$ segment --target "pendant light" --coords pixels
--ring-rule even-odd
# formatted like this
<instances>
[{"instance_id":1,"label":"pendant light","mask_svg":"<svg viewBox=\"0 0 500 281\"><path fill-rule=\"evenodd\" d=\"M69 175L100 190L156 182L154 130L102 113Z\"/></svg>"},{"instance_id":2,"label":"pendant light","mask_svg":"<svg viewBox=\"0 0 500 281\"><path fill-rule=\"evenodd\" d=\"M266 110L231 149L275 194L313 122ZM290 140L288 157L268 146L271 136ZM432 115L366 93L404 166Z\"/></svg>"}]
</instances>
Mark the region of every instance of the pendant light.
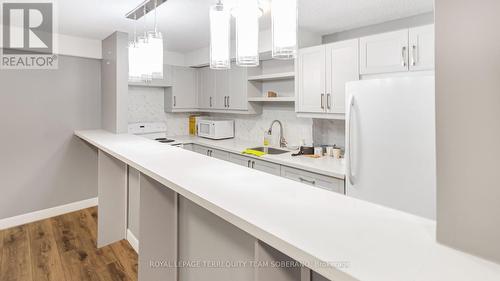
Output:
<instances>
[{"instance_id":1,"label":"pendant light","mask_svg":"<svg viewBox=\"0 0 500 281\"><path fill-rule=\"evenodd\" d=\"M220 69L218 70L230 69L230 25L231 15L228 9L223 4L221 0L219 0L217 4L211 7L209 15L210 17L210 69Z\"/></svg>"},{"instance_id":2,"label":"pendant light","mask_svg":"<svg viewBox=\"0 0 500 281\"><path fill-rule=\"evenodd\" d=\"M139 81L141 80L140 57L140 51L138 47L137 34L136 19L136 15L134 15L134 32L133 39L129 44L128 49L129 57L128 55L129 61L129 80L132 81Z\"/></svg>"},{"instance_id":3,"label":"pendant light","mask_svg":"<svg viewBox=\"0 0 500 281\"><path fill-rule=\"evenodd\" d=\"M155 0L154 30L148 32L147 25L147 9L145 4L142 8L144 19L144 34L141 36L137 36L136 26L134 26L134 40L129 45L129 79L133 81L150 81L153 79L163 79L163 40L161 32L158 32L156 11L157 3ZM137 15L134 13L134 19L137 23Z\"/></svg>"},{"instance_id":4,"label":"pendant light","mask_svg":"<svg viewBox=\"0 0 500 281\"><path fill-rule=\"evenodd\" d=\"M237 7L233 10L233 14L236 20L236 64L239 66L250 67L259 65L259 53L258 49L259 29L259 18L262 14L262 11L259 7L258 0L239 0Z\"/></svg>"},{"instance_id":5,"label":"pendant light","mask_svg":"<svg viewBox=\"0 0 500 281\"><path fill-rule=\"evenodd\" d=\"M272 26L272 57L276 59L293 59L296 57L297 49L297 37L298 19L297 0L272 0L271 4Z\"/></svg>"},{"instance_id":6,"label":"pendant light","mask_svg":"<svg viewBox=\"0 0 500 281\"><path fill-rule=\"evenodd\" d=\"M148 35L149 54L151 57L149 58L150 66L149 73L150 71L152 79L163 79L163 47L164 49L163 42L162 33L158 31L157 24L157 10L156 12L157 4L157 0L155 0L154 13L154 28L153 32L149 32Z\"/></svg>"}]
</instances>

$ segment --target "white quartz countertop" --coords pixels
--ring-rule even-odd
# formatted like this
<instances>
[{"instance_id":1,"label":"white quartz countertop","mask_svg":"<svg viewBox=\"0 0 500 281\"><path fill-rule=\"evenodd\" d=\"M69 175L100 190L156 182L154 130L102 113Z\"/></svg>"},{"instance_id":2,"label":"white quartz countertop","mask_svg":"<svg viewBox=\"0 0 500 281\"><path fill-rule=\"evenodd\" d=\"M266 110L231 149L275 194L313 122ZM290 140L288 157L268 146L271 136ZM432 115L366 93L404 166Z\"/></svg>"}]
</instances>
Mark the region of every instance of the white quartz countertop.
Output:
<instances>
[{"instance_id":1,"label":"white quartz countertop","mask_svg":"<svg viewBox=\"0 0 500 281\"><path fill-rule=\"evenodd\" d=\"M204 208L291 257L331 280L396 281L496 281L500 280L500 265L452 249L438 244L435 239L435 222L422 218L289 180L175 147L163 145L157 142L129 134L117 135L102 130L74 132L77 136L103 151L124 162ZM342 268L334 265L344 261L348 266Z\"/></svg>"},{"instance_id":2,"label":"white quartz countertop","mask_svg":"<svg viewBox=\"0 0 500 281\"><path fill-rule=\"evenodd\" d=\"M249 155L244 155L246 156L271 162L278 164L306 170L311 172L333 177L341 179L345 179L345 163L344 159L335 159L332 157L324 156L320 158L312 158L304 156L291 156L292 153L298 152L298 150L294 150L287 153L276 155L270 155L268 154L260 157ZM233 153L239 154L246 149L262 146L257 144L236 139L214 140L193 136L174 136L172 137L168 137L173 139L178 143L189 144L191 143L209 147Z\"/></svg>"}]
</instances>

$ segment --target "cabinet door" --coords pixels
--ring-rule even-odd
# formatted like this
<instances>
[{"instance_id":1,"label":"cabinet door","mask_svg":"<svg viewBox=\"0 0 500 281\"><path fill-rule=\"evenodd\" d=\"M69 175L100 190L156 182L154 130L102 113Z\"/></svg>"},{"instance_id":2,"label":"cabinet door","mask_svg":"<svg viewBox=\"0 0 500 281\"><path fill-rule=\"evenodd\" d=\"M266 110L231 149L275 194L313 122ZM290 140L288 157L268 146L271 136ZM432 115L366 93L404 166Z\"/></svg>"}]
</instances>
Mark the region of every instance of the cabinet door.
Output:
<instances>
[{"instance_id":1,"label":"cabinet door","mask_svg":"<svg viewBox=\"0 0 500 281\"><path fill-rule=\"evenodd\" d=\"M344 180L338 179L317 174L306 171L285 166L281 166L281 176L287 178L313 186L318 187L339 193L345 194L344 189Z\"/></svg>"},{"instance_id":2,"label":"cabinet door","mask_svg":"<svg viewBox=\"0 0 500 281\"><path fill-rule=\"evenodd\" d=\"M209 109L213 108L215 99L215 72L208 67L205 67L198 70L199 82L198 93L199 103L199 107L203 109Z\"/></svg>"},{"instance_id":3,"label":"cabinet door","mask_svg":"<svg viewBox=\"0 0 500 281\"><path fill-rule=\"evenodd\" d=\"M227 101L228 105L228 109L233 110L248 110L248 98L247 94L248 84L247 69L243 67L234 66L229 72L229 80L228 99Z\"/></svg>"},{"instance_id":4,"label":"cabinet door","mask_svg":"<svg viewBox=\"0 0 500 281\"><path fill-rule=\"evenodd\" d=\"M213 70L215 73L215 90L216 88L215 99L214 108L217 109L227 109L227 98L229 91L229 74L228 70Z\"/></svg>"},{"instance_id":5,"label":"cabinet door","mask_svg":"<svg viewBox=\"0 0 500 281\"><path fill-rule=\"evenodd\" d=\"M280 176L281 172L281 167L279 164L275 164L270 162L254 159L256 160L252 160L251 167L251 168L264 172L275 175Z\"/></svg>"},{"instance_id":6,"label":"cabinet door","mask_svg":"<svg viewBox=\"0 0 500 281\"><path fill-rule=\"evenodd\" d=\"M408 31L406 28L405 30L397 31L360 38L360 70L361 74L375 74L395 72L402 72L408 70Z\"/></svg>"},{"instance_id":7,"label":"cabinet door","mask_svg":"<svg viewBox=\"0 0 500 281\"><path fill-rule=\"evenodd\" d=\"M193 147L193 151L197 153L202 154L204 155L209 156L209 149L206 147L198 145L194 145Z\"/></svg>"},{"instance_id":8,"label":"cabinet door","mask_svg":"<svg viewBox=\"0 0 500 281\"><path fill-rule=\"evenodd\" d=\"M433 70L435 65L434 60L435 56L434 47L435 43L434 36L434 25L428 25L409 29L409 34L410 62L410 71L429 70Z\"/></svg>"},{"instance_id":9,"label":"cabinet door","mask_svg":"<svg viewBox=\"0 0 500 281\"><path fill-rule=\"evenodd\" d=\"M229 159L230 162L243 166L249 167L250 169L251 165L251 158L236 154L230 154Z\"/></svg>"},{"instance_id":10,"label":"cabinet door","mask_svg":"<svg viewBox=\"0 0 500 281\"><path fill-rule=\"evenodd\" d=\"M210 156L221 160L228 161L229 161L229 157L230 153L225 151L214 149L208 149L210 150L209 154Z\"/></svg>"},{"instance_id":11,"label":"cabinet door","mask_svg":"<svg viewBox=\"0 0 500 281\"><path fill-rule=\"evenodd\" d=\"M317 113L325 112L325 65L325 46L316 46L299 50L297 65L297 89L298 101L297 110L298 112Z\"/></svg>"},{"instance_id":12,"label":"cabinet door","mask_svg":"<svg viewBox=\"0 0 500 281\"><path fill-rule=\"evenodd\" d=\"M346 94L345 87L347 82L359 80L359 55L358 46L359 40L355 39L332 44L326 46L326 56L327 60L326 67L326 86L327 90L326 95L326 107L328 113L345 113Z\"/></svg>"},{"instance_id":13,"label":"cabinet door","mask_svg":"<svg viewBox=\"0 0 500 281\"><path fill-rule=\"evenodd\" d=\"M174 67L173 70L172 100L173 108L178 109L185 109L198 108L197 104L196 73L195 69L190 68L186 67Z\"/></svg>"}]
</instances>

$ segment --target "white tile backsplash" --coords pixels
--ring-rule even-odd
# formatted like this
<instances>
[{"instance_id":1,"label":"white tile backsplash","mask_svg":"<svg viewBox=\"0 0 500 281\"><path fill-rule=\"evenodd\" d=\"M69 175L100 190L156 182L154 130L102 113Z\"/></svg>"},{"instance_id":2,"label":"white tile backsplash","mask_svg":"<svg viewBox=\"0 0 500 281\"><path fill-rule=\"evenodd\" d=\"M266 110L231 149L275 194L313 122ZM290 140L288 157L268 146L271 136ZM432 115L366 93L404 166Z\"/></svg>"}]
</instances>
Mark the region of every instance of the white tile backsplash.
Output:
<instances>
[{"instance_id":1,"label":"white tile backsplash","mask_svg":"<svg viewBox=\"0 0 500 281\"><path fill-rule=\"evenodd\" d=\"M279 120L282 122L284 129L284 136L290 145L300 145L302 139L306 144L310 144L313 142L312 137L312 120L308 118L298 118L292 106L280 105L264 105L262 115L241 115L219 114L211 114L212 116L228 118L235 120L235 126L236 138L252 142L259 144L263 143L264 134L269 128L273 120ZM279 125L275 124L273 128L273 135L272 139L273 145L277 145L279 142Z\"/></svg>"},{"instance_id":2,"label":"white tile backsplash","mask_svg":"<svg viewBox=\"0 0 500 281\"><path fill-rule=\"evenodd\" d=\"M315 119L313 121L313 139L315 145L336 145L343 148L345 147L345 120Z\"/></svg>"},{"instance_id":3,"label":"white tile backsplash","mask_svg":"<svg viewBox=\"0 0 500 281\"><path fill-rule=\"evenodd\" d=\"M264 132L268 130L270 125L273 120L279 120L283 123L284 129L284 135L289 144L294 146L299 145L303 140L307 145L316 144L336 144L339 146L344 147L345 126L344 121L336 120L328 120L305 118L297 118L294 107L289 105L270 104L264 106L262 115L209 114L215 117L221 117L235 120L235 128L236 138L251 142L255 142L257 146L263 142ZM160 88L140 87L129 87L128 114L128 123L145 122L165 122L167 126L167 135L188 135L188 121L189 113L164 113L164 90ZM278 144L279 130L277 123L273 129L273 144Z\"/></svg>"}]
</instances>

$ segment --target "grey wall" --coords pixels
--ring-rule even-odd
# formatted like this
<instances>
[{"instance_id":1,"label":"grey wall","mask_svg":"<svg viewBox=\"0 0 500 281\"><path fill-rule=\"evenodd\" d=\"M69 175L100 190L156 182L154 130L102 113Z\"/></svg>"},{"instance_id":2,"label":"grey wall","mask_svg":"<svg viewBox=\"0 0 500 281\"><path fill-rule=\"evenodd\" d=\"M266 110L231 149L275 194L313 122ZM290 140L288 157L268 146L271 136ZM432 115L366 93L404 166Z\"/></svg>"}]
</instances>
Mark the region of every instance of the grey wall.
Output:
<instances>
[{"instance_id":1,"label":"grey wall","mask_svg":"<svg viewBox=\"0 0 500 281\"><path fill-rule=\"evenodd\" d=\"M128 77L128 34L121 32L115 32L102 41L102 52L103 58L101 67L102 71L102 128L114 133L127 133L128 129L127 116Z\"/></svg>"},{"instance_id":2,"label":"grey wall","mask_svg":"<svg viewBox=\"0 0 500 281\"><path fill-rule=\"evenodd\" d=\"M500 1L496 0L471 1L467 0L436 0L436 72L437 142L437 237L440 242L500 263L500 111L500 33L498 29L500 25Z\"/></svg>"},{"instance_id":3,"label":"grey wall","mask_svg":"<svg viewBox=\"0 0 500 281\"><path fill-rule=\"evenodd\" d=\"M0 219L95 197L97 196L97 153L91 148L73 136L73 131L77 129L101 128L100 60L60 56L59 70L0 70L0 179Z\"/></svg>"},{"instance_id":4,"label":"grey wall","mask_svg":"<svg viewBox=\"0 0 500 281\"><path fill-rule=\"evenodd\" d=\"M398 30L412 27L425 25L434 23L434 12L429 12L431 13L427 13L406 18L395 20L360 28L344 31L323 36L323 44L335 42L345 40L357 38L365 36Z\"/></svg>"}]
</instances>

